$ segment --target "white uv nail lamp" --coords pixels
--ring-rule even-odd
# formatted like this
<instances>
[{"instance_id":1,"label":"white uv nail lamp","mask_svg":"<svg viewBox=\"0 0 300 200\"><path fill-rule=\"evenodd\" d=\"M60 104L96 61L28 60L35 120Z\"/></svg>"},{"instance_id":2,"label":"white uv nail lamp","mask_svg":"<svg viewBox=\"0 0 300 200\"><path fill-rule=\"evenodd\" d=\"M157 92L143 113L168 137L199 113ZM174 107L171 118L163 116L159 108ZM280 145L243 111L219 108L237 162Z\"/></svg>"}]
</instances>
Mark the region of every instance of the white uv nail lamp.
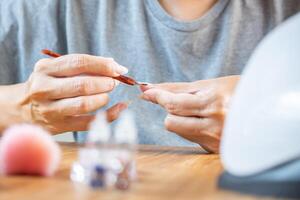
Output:
<instances>
[{"instance_id":1,"label":"white uv nail lamp","mask_svg":"<svg viewBox=\"0 0 300 200\"><path fill-rule=\"evenodd\" d=\"M232 103L229 110L225 125L221 146L221 156L225 171L219 180L219 187L263 195L269 195L283 197L291 197L300 198L300 13L289 19L269 34L259 45L253 54L244 72L235 92Z\"/></svg>"}]
</instances>

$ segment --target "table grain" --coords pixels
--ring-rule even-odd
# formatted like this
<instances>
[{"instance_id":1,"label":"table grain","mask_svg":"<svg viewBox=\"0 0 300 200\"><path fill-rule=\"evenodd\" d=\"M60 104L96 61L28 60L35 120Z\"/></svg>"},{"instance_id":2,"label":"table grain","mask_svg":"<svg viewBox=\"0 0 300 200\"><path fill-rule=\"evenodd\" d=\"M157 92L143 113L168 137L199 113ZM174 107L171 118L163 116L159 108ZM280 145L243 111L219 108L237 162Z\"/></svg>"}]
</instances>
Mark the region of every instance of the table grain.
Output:
<instances>
[{"instance_id":1,"label":"table grain","mask_svg":"<svg viewBox=\"0 0 300 200\"><path fill-rule=\"evenodd\" d=\"M48 178L29 176L22 176L0 177L0 200L25 200L29 199L52 200L61 200L70 199L74 200L89 199L119 199L125 200L128 199L148 199L160 199L164 200L171 199L207 199L212 200L216 199L229 200L239 199L246 200L253 200L258 198L254 196L244 195L237 193L220 190L217 186L217 179L223 169L222 168L219 155L207 154L200 148L184 147L139 146L137 157L137 164L138 178L129 191L107 190L94 190L82 185L72 183L69 178L70 169L71 165L76 158L79 145L74 143L60 143L62 150L63 157L58 172L52 177Z\"/></svg>"}]
</instances>

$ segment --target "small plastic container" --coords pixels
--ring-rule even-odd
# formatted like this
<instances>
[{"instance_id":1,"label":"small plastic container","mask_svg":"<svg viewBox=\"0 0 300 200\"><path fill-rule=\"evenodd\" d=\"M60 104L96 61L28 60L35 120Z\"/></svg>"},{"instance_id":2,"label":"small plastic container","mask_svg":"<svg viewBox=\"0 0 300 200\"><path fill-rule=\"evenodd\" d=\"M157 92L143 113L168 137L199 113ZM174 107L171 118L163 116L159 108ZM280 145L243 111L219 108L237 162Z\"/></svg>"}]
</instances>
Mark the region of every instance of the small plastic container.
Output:
<instances>
[{"instance_id":1,"label":"small plastic container","mask_svg":"<svg viewBox=\"0 0 300 200\"><path fill-rule=\"evenodd\" d=\"M106 120L106 115L102 112L97 114L95 121L91 125L88 135L85 147L79 149L78 160L73 163L70 176L71 180L76 183L81 183L89 186L92 188L102 188L100 189L114 188L122 190L126 190L130 188L131 182L136 179L136 168L135 155L137 139L137 132L133 116L129 111L125 111L120 117L116 126L114 137L112 137L110 124Z\"/></svg>"}]
</instances>

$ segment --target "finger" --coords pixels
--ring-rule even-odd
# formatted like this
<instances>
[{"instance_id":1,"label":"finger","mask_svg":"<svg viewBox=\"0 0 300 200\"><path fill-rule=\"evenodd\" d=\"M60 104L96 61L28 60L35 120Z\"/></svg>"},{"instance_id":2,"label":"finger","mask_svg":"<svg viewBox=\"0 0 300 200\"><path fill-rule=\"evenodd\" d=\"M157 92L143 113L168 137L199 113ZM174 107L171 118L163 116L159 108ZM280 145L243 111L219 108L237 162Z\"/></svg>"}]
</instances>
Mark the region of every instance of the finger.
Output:
<instances>
[{"instance_id":1,"label":"finger","mask_svg":"<svg viewBox=\"0 0 300 200\"><path fill-rule=\"evenodd\" d=\"M113 106L106 111L107 115L107 120L108 122L112 122L118 118L122 111L124 111L128 107L127 103L126 103L120 102L122 103L119 103Z\"/></svg>"},{"instance_id":2,"label":"finger","mask_svg":"<svg viewBox=\"0 0 300 200\"><path fill-rule=\"evenodd\" d=\"M100 94L88 96L84 96L72 98L64 99L56 101L53 102L49 104L47 110L52 116L52 118L60 119L61 117L68 116L79 115L88 113L93 112L106 105L107 104L109 99L107 93L102 93L104 94Z\"/></svg>"},{"instance_id":3,"label":"finger","mask_svg":"<svg viewBox=\"0 0 300 200\"><path fill-rule=\"evenodd\" d=\"M95 119L95 115L79 115L75 116L69 116L60 121L62 122L57 124L55 126L49 127L48 126L49 131L53 133L54 134L71 131L85 131L89 129L89 124ZM107 115L107 119L110 123L111 122L118 118L119 114L124 110L127 108L127 104L122 102L113 106L106 111Z\"/></svg>"},{"instance_id":4,"label":"finger","mask_svg":"<svg viewBox=\"0 0 300 200\"><path fill-rule=\"evenodd\" d=\"M60 123L55 125L55 127L49 128L49 131L55 134L58 133L68 132L73 131L86 131L89 129L89 125L95 118L95 116L93 115L81 115L77 116L70 116L66 118Z\"/></svg>"},{"instance_id":5,"label":"finger","mask_svg":"<svg viewBox=\"0 0 300 200\"><path fill-rule=\"evenodd\" d=\"M196 84L185 82L180 82L178 83L170 83L152 84L144 85L140 86L140 89L144 92L150 89L159 89L164 90L175 93L189 93L194 92L199 90L199 88Z\"/></svg>"},{"instance_id":6,"label":"finger","mask_svg":"<svg viewBox=\"0 0 300 200\"><path fill-rule=\"evenodd\" d=\"M151 89L155 88L155 84L148 84L146 85L141 85L139 86L141 91L144 92L150 89Z\"/></svg>"},{"instance_id":7,"label":"finger","mask_svg":"<svg viewBox=\"0 0 300 200\"><path fill-rule=\"evenodd\" d=\"M199 91L203 92L201 93L205 93L209 92L217 86L219 85L212 79L208 80L202 80L191 82L181 82L169 83L151 84L140 86L140 88L142 91L143 92L148 91L146 90L157 88L155 89L160 89L175 93L196 93Z\"/></svg>"},{"instance_id":8,"label":"finger","mask_svg":"<svg viewBox=\"0 0 300 200\"><path fill-rule=\"evenodd\" d=\"M177 94L162 90L156 89L150 89L143 94L142 97L144 99L160 105L165 108L167 112L173 114L183 116L196 116L203 117L211 115L214 110L213 111L214 106L210 106L213 100L214 99L209 96L200 96L191 94L181 93Z\"/></svg>"},{"instance_id":9,"label":"finger","mask_svg":"<svg viewBox=\"0 0 300 200\"><path fill-rule=\"evenodd\" d=\"M169 114L168 114L165 120L165 126L167 130L178 134L182 136L195 136L199 135L199 133L205 130L209 127L209 119L207 118L187 117L180 116Z\"/></svg>"},{"instance_id":10,"label":"finger","mask_svg":"<svg viewBox=\"0 0 300 200\"><path fill-rule=\"evenodd\" d=\"M81 74L89 74L94 75L114 77L119 75L126 74L129 70L125 67L120 65L111 58L106 58L97 56L93 56L84 54L69 54L71 55L62 56L58 58L50 60L51 59L43 59L38 62L35 67L35 71L42 71L47 74L53 76L58 77L73 76Z\"/></svg>"},{"instance_id":11,"label":"finger","mask_svg":"<svg viewBox=\"0 0 300 200\"><path fill-rule=\"evenodd\" d=\"M81 96L96 95L94 94L106 93L112 91L119 83L118 81L113 79L109 77L85 76L75 76L77 77L59 78L52 78L50 84L52 85L51 90L49 90L47 94L49 99L59 99L75 97Z\"/></svg>"},{"instance_id":12,"label":"finger","mask_svg":"<svg viewBox=\"0 0 300 200\"><path fill-rule=\"evenodd\" d=\"M169 114L165 120L165 126L167 130L175 133L189 140L197 143L201 145L205 149L211 152L218 152L222 128L222 124L217 121L207 118L185 117L173 115Z\"/></svg>"}]
</instances>

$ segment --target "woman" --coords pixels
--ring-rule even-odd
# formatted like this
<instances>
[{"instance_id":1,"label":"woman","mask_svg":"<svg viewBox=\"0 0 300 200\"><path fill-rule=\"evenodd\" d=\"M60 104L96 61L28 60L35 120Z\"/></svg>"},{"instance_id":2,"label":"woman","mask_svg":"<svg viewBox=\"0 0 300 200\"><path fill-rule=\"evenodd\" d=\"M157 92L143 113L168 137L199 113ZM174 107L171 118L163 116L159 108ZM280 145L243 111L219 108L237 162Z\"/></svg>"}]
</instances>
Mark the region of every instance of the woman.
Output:
<instances>
[{"instance_id":1,"label":"woman","mask_svg":"<svg viewBox=\"0 0 300 200\"><path fill-rule=\"evenodd\" d=\"M153 106L142 101L135 101L131 109L136 112L140 133L140 143L168 145L193 145L184 138L201 145L209 151L218 152L219 142L228 103L239 77L234 75L240 74L255 47L266 34L287 18L300 10L299 0L241 0L159 0L101 0L63 0L30 0L9 0L0 2L0 84L6 85L0 87L0 106L2 113L0 120L0 129L2 130L11 124L19 122L31 122L39 124L54 133L86 130L93 117L90 113L109 103L111 105L136 98L140 93L138 89L122 85L116 87L117 83L111 77L127 73L139 80L152 83L167 83L143 87L144 93L141 98L161 105L161 107ZM39 51L45 47L63 54L71 54L57 59L45 58ZM122 103L109 110L114 119L124 107ZM163 129L164 117L166 129L177 134L171 134ZM85 54L102 56L90 56Z\"/></svg>"}]
</instances>

